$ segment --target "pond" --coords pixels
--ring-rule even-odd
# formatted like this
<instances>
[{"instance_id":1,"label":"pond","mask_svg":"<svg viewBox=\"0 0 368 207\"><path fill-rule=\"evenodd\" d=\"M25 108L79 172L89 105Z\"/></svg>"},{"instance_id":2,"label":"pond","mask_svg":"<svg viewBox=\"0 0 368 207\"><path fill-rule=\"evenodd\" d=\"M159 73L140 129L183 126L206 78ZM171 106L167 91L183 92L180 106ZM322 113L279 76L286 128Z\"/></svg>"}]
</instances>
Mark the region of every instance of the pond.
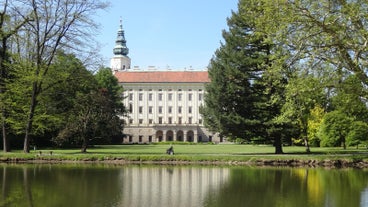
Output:
<instances>
[{"instance_id":1,"label":"pond","mask_svg":"<svg viewBox=\"0 0 368 207\"><path fill-rule=\"evenodd\" d=\"M20 165L0 164L0 206L68 207L147 207L218 207L222 206L231 207L243 206L255 207L264 206L270 207L274 206L283 207L307 206L324 207L368 206L368 174L366 170L350 169L292 168L236 167L204 166L170 166L98 165L76 164L70 165L48 164L34 165L28 164Z\"/></svg>"}]
</instances>

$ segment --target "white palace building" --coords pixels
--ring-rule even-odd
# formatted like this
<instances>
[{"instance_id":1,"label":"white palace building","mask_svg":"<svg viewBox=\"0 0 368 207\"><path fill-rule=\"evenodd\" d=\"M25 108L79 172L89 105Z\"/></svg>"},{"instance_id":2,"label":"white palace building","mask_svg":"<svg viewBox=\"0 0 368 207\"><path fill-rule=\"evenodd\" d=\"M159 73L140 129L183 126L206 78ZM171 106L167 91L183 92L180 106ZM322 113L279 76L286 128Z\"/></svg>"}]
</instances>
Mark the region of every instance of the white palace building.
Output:
<instances>
[{"instance_id":1,"label":"white palace building","mask_svg":"<svg viewBox=\"0 0 368 207\"><path fill-rule=\"evenodd\" d=\"M124 105L128 108L129 112L128 116L124 118L125 122L124 133L126 136L124 143L146 143L168 141L199 142L223 142L218 134L209 132L203 125L203 120L199 111L199 107L204 104L204 94L205 84L210 81L207 70L159 70L154 67L150 67L143 69L136 67L131 68L131 59L127 56L129 51L127 47L122 24L120 24L117 37L116 44L113 50L114 55L111 59L111 68L115 76L124 89L123 99Z\"/></svg>"}]
</instances>

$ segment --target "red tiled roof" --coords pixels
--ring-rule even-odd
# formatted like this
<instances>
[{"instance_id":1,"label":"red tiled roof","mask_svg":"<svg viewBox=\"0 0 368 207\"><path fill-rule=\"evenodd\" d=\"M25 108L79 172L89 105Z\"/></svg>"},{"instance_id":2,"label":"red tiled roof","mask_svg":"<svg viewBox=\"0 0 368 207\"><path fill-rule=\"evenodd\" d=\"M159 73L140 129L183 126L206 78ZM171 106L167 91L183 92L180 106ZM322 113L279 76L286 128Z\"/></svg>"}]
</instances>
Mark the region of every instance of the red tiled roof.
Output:
<instances>
[{"instance_id":1,"label":"red tiled roof","mask_svg":"<svg viewBox=\"0 0 368 207\"><path fill-rule=\"evenodd\" d=\"M127 71L119 71L114 74L117 78L119 82L128 83L203 83L210 82L207 71L139 71L141 72L133 71L135 72Z\"/></svg>"}]
</instances>

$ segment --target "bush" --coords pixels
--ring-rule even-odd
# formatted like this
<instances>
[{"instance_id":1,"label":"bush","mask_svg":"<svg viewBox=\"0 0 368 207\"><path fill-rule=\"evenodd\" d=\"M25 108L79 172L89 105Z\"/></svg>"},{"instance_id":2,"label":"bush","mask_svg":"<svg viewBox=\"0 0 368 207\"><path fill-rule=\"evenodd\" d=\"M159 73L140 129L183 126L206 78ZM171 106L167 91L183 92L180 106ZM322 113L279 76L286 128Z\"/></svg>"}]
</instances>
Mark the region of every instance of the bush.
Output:
<instances>
[{"instance_id":1,"label":"bush","mask_svg":"<svg viewBox=\"0 0 368 207\"><path fill-rule=\"evenodd\" d=\"M368 138L368 124L364 122L360 121L356 121L354 122L353 123L351 129L346 138L347 145L350 146L357 146L360 144L364 143Z\"/></svg>"}]
</instances>

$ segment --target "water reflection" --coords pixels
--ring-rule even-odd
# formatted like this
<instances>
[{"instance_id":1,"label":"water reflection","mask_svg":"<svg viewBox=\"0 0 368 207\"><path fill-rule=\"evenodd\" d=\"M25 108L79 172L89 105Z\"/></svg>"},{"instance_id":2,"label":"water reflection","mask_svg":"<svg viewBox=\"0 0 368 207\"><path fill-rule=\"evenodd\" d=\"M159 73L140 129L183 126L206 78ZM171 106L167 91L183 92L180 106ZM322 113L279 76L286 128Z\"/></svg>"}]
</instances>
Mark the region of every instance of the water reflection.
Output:
<instances>
[{"instance_id":1,"label":"water reflection","mask_svg":"<svg viewBox=\"0 0 368 207\"><path fill-rule=\"evenodd\" d=\"M362 170L347 169L341 170L331 169L277 168L262 169L258 168L253 168L246 169L240 168L231 170L230 179L227 185L223 186L218 195L209 195L207 201L207 206L256 206L299 207L325 207L368 206L366 202L367 197L363 192L367 189L368 183L368 174Z\"/></svg>"},{"instance_id":2,"label":"water reflection","mask_svg":"<svg viewBox=\"0 0 368 207\"><path fill-rule=\"evenodd\" d=\"M227 181L229 177L230 168L216 168L182 167L157 167L144 170L139 167L131 167L124 170L121 175L121 179L123 184L123 197L122 206L173 206L177 207L200 206L207 194L216 193Z\"/></svg>"},{"instance_id":3,"label":"water reflection","mask_svg":"<svg viewBox=\"0 0 368 207\"><path fill-rule=\"evenodd\" d=\"M2 169L0 176L2 177L0 201L0 206L90 206L114 206L112 205L105 205L109 203L116 203L119 199L116 195L117 190L120 189L120 184L116 181L120 173L119 169L99 167L69 166L47 165L0 165Z\"/></svg>"},{"instance_id":4,"label":"water reflection","mask_svg":"<svg viewBox=\"0 0 368 207\"><path fill-rule=\"evenodd\" d=\"M368 206L368 176L367 171L350 169L338 170L331 169L275 168L225 167L204 167L186 166L182 167L168 166L122 166L100 165L0 165L0 206L41 206L118 207L138 207L142 206L163 207L182 206L199 207L246 206L319 207Z\"/></svg>"}]
</instances>

